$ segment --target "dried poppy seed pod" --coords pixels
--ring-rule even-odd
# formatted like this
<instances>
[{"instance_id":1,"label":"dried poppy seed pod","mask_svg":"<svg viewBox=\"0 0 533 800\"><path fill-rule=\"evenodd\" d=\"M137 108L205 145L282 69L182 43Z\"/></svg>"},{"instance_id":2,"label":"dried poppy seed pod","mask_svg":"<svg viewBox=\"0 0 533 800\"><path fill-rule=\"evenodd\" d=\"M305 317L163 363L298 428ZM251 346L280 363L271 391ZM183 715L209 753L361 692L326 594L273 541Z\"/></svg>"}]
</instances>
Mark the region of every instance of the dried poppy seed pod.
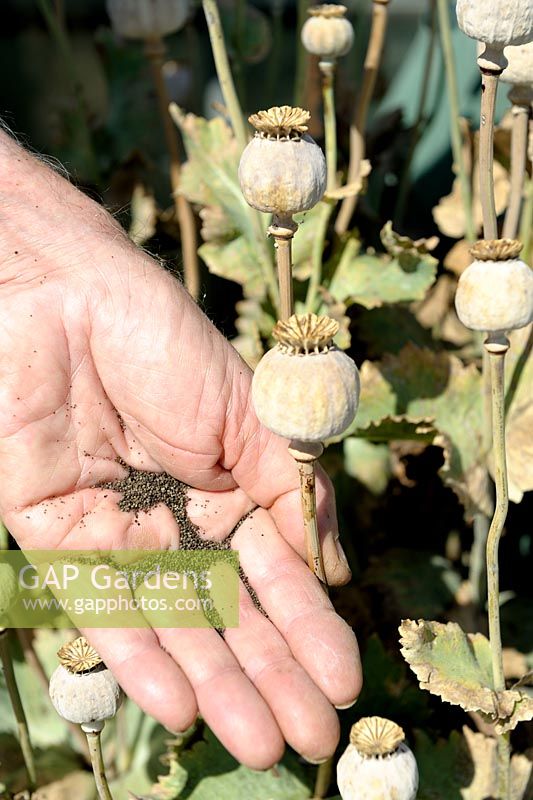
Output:
<instances>
[{"instance_id":1,"label":"dried poppy seed pod","mask_svg":"<svg viewBox=\"0 0 533 800\"><path fill-rule=\"evenodd\" d=\"M359 402L359 376L354 361L332 343L339 324L326 316L308 315L292 315L287 321L278 321L272 333L278 343L259 362L252 380L252 399L258 419L270 430L288 439L306 442L319 442L343 432L354 419Z\"/></svg>"},{"instance_id":2,"label":"dried poppy seed pod","mask_svg":"<svg viewBox=\"0 0 533 800\"><path fill-rule=\"evenodd\" d=\"M499 72L508 64L503 52L504 46L525 44L533 39L533 6L529 0L469 0L457 0L456 11L459 28L468 36L486 45L485 50L478 58L478 65L483 69L493 70Z\"/></svg>"},{"instance_id":3,"label":"dried poppy seed pod","mask_svg":"<svg viewBox=\"0 0 533 800\"><path fill-rule=\"evenodd\" d=\"M520 85L529 87L530 91L533 84L533 41L523 45L506 47L504 50L504 54L507 59L508 64L500 76L500 80L515 86Z\"/></svg>"},{"instance_id":4,"label":"dried poppy seed pod","mask_svg":"<svg viewBox=\"0 0 533 800\"><path fill-rule=\"evenodd\" d=\"M456 9L458 24L461 30L470 37L486 44L500 47L524 44L533 39L533 7L530 0L477 0L457 0Z\"/></svg>"},{"instance_id":5,"label":"dried poppy seed pod","mask_svg":"<svg viewBox=\"0 0 533 800\"><path fill-rule=\"evenodd\" d=\"M533 319L533 271L518 256L522 246L520 242L508 239L480 240L470 250L474 260L461 275L456 292L455 303L457 314L462 323L470 329L491 332L506 331L527 326Z\"/></svg>"},{"instance_id":6,"label":"dried poppy seed pod","mask_svg":"<svg viewBox=\"0 0 533 800\"><path fill-rule=\"evenodd\" d=\"M181 29L187 20L189 13L189 5L187 0L107 0L106 7L114 29L116 33L125 38L132 39L150 39L163 37Z\"/></svg>"},{"instance_id":7,"label":"dried poppy seed pod","mask_svg":"<svg viewBox=\"0 0 533 800\"><path fill-rule=\"evenodd\" d=\"M256 129L255 136L243 151L239 166L239 179L243 195L250 206L262 212L271 213L282 221L289 219L295 214L312 208L322 197L326 188L326 163L322 150L306 132L310 113L301 109L284 106L258 112L248 119Z\"/></svg>"},{"instance_id":8,"label":"dried poppy seed pod","mask_svg":"<svg viewBox=\"0 0 533 800\"><path fill-rule=\"evenodd\" d=\"M88 728L100 729L105 721L115 715L123 699L123 692L111 672L107 669L96 652L83 636L62 648L57 652L61 662L50 678L49 691L51 700L58 714L68 721L82 725Z\"/></svg>"},{"instance_id":9,"label":"dried poppy seed pod","mask_svg":"<svg viewBox=\"0 0 533 800\"><path fill-rule=\"evenodd\" d=\"M345 17L347 9L344 5L324 4L311 7L308 11L309 17L303 25L301 33L302 43L308 52L326 60L334 60L346 54L351 48L354 37L353 25Z\"/></svg>"},{"instance_id":10,"label":"dried poppy seed pod","mask_svg":"<svg viewBox=\"0 0 533 800\"><path fill-rule=\"evenodd\" d=\"M351 728L350 743L337 764L337 783L343 800L415 800L418 787L418 771L416 761L413 754L404 741L404 732L399 726L389 720L379 717L367 717L362 719Z\"/></svg>"}]
</instances>

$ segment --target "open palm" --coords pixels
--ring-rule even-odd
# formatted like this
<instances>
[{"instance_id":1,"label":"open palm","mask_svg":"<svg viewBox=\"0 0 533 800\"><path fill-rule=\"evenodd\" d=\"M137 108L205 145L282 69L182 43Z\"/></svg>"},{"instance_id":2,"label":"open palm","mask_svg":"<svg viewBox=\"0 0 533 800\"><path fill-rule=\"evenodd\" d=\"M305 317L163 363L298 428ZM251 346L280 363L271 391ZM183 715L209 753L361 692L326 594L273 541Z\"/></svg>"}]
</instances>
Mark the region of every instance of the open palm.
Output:
<instances>
[{"instance_id":1,"label":"open palm","mask_svg":"<svg viewBox=\"0 0 533 800\"><path fill-rule=\"evenodd\" d=\"M119 495L96 486L125 474L117 458L138 469L167 472L191 486L188 513L206 537L224 539L243 515L253 511L236 533L231 545L240 551L241 564L269 617L263 617L241 586L240 625L220 637L215 630L145 629L91 630L86 633L129 695L171 730L184 730L200 712L225 745L240 761L261 769L279 760L285 739L308 759L318 761L331 754L338 740L338 721L333 707L352 703L361 685L357 648L351 629L338 617L305 562L297 472L284 442L260 426L249 403L250 370L169 274L129 243L110 217L66 182L7 141L0 142L0 156L20 159L0 193L0 394L0 514L22 548L166 548L179 544L179 527L164 505L138 517L118 510ZM329 582L342 584L350 575L337 550L335 513L328 481L322 476L318 486L319 512ZM32 195L25 188L24 176L31 180Z\"/></svg>"}]
</instances>

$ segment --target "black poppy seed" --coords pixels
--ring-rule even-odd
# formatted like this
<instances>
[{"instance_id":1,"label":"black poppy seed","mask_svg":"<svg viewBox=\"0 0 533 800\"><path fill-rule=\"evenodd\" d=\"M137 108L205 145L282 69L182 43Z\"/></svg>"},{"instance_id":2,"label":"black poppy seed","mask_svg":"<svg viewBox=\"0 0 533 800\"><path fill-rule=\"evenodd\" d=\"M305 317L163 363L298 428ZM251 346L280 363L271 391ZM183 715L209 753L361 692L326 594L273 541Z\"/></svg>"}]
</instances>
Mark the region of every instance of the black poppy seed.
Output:
<instances>
[{"instance_id":1,"label":"black poppy seed","mask_svg":"<svg viewBox=\"0 0 533 800\"><path fill-rule=\"evenodd\" d=\"M121 459L116 460L127 472L126 476L117 480L97 484L98 488L119 492L122 496L118 503L119 509L125 512L132 512L136 514L135 522L139 524L137 517L139 512L148 512L157 505L166 505L172 513L180 531L180 549L189 550L199 550L224 551L230 549L233 537L240 526L251 515L252 510L241 518L224 541L215 541L202 538L199 533L199 528L189 517L187 511L187 491L189 486L165 472L160 473L138 470L129 466ZM255 591L241 567L239 567L239 575L255 606L264 616L268 616L263 608Z\"/></svg>"}]
</instances>

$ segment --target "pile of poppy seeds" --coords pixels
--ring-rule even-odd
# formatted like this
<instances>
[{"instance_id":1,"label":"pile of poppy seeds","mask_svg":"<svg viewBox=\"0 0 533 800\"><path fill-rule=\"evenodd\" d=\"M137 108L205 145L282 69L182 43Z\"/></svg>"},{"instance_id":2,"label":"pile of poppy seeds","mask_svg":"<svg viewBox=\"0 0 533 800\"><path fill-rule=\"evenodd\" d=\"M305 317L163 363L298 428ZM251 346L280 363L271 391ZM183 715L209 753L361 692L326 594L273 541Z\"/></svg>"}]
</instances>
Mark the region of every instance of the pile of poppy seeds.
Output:
<instances>
[{"instance_id":1,"label":"pile of poppy seeds","mask_svg":"<svg viewBox=\"0 0 533 800\"><path fill-rule=\"evenodd\" d=\"M160 504L169 508L179 528L180 550L197 551L227 551L231 549L231 541L236 531L251 512L246 513L223 541L213 541L200 536L199 527L191 521L187 512L188 497L186 492L189 486L165 472L160 473L138 470L129 466L121 458L117 461L127 472L126 476L118 480L100 483L97 487L120 493L122 496L118 503L119 510L130 513L148 512ZM251 585L243 569L239 566L239 577L246 588L256 608L262 613L267 616L254 589ZM214 626L221 632L221 626L213 618ZM209 617L207 610L205 615Z\"/></svg>"}]
</instances>

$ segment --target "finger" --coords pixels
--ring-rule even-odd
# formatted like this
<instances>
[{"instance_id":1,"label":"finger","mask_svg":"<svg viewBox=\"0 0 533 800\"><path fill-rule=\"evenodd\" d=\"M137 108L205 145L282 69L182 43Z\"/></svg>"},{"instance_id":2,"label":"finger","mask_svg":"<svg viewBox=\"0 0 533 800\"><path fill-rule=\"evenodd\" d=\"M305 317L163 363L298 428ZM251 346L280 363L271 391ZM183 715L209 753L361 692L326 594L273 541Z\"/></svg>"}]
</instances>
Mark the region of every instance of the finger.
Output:
<instances>
[{"instance_id":1,"label":"finger","mask_svg":"<svg viewBox=\"0 0 533 800\"><path fill-rule=\"evenodd\" d=\"M152 630L145 628L129 628L127 629L85 629L83 633L95 648L106 665L113 673L126 694L148 714L155 718L172 732L184 731L195 721L198 711L195 696L190 684L180 668L171 657L161 649L159 641Z\"/></svg>"},{"instance_id":2,"label":"finger","mask_svg":"<svg viewBox=\"0 0 533 800\"><path fill-rule=\"evenodd\" d=\"M226 629L224 637L245 673L269 705L288 744L309 761L316 763L323 761L334 753L339 737L339 727L338 718L332 706L306 672L295 660L286 642L273 625L254 606L246 589L241 585L239 627Z\"/></svg>"},{"instance_id":3,"label":"finger","mask_svg":"<svg viewBox=\"0 0 533 800\"><path fill-rule=\"evenodd\" d=\"M200 537L215 541L223 541L230 534L241 519L255 507L255 503L240 489L229 490L225 492L209 493L189 488L187 492L188 499L187 508L187 514L192 523L198 527Z\"/></svg>"},{"instance_id":4,"label":"finger","mask_svg":"<svg viewBox=\"0 0 533 800\"><path fill-rule=\"evenodd\" d=\"M225 747L239 761L254 769L265 769L272 766L281 758L284 748L283 737L268 705L242 671L237 661L221 637L213 629L193 630L157 629L157 634L162 644L180 666L189 680L195 692L200 712L206 722Z\"/></svg>"},{"instance_id":5,"label":"finger","mask_svg":"<svg viewBox=\"0 0 533 800\"><path fill-rule=\"evenodd\" d=\"M350 627L336 614L330 601L317 580L278 532L270 515L264 509L258 509L249 516L237 530L231 546L239 551L241 565L270 619L287 642L294 656L333 705L341 707L352 703L358 695L362 684L360 658L356 640Z\"/></svg>"}]
</instances>

